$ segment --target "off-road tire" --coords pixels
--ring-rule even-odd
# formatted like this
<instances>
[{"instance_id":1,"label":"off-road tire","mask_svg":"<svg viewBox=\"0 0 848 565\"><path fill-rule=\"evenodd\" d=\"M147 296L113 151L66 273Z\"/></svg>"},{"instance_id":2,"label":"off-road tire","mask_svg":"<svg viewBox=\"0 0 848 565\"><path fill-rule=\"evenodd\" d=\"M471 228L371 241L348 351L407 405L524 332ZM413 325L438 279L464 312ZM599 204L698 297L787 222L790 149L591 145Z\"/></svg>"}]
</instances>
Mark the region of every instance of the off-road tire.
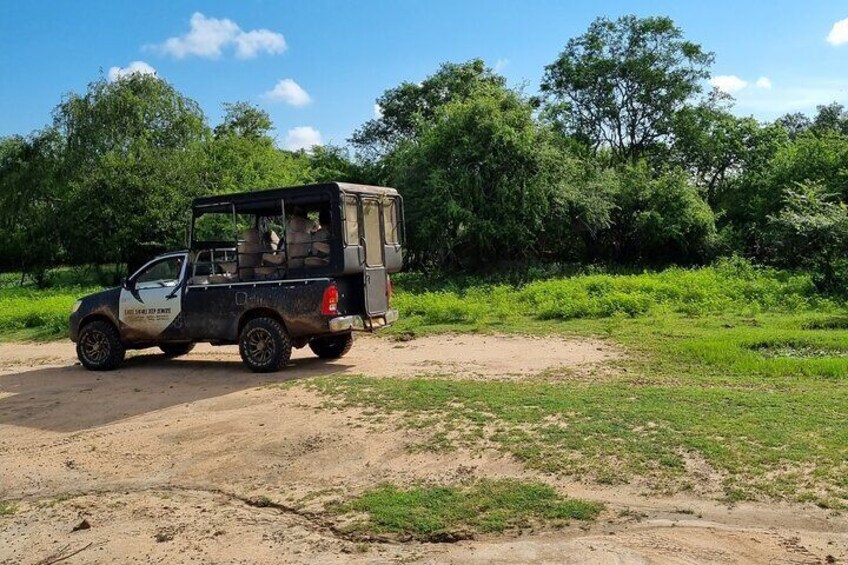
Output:
<instances>
[{"instance_id":1,"label":"off-road tire","mask_svg":"<svg viewBox=\"0 0 848 565\"><path fill-rule=\"evenodd\" d=\"M125 349L120 339L118 331L113 324L102 320L95 320L84 325L80 330L77 341L76 350L78 358L84 367L94 371L104 371L116 369L122 362L125 356Z\"/></svg>"},{"instance_id":2,"label":"off-road tire","mask_svg":"<svg viewBox=\"0 0 848 565\"><path fill-rule=\"evenodd\" d=\"M259 373L275 372L284 367L288 362L291 356L292 344L290 337L280 322L270 317L260 317L248 321L242 329L239 340L239 349L243 362L253 371Z\"/></svg>"},{"instance_id":3,"label":"off-road tire","mask_svg":"<svg viewBox=\"0 0 848 565\"><path fill-rule=\"evenodd\" d=\"M187 354L194 349L196 343L191 342L187 343L181 343L163 344L159 345L159 349L168 357L174 358Z\"/></svg>"},{"instance_id":4,"label":"off-road tire","mask_svg":"<svg viewBox=\"0 0 848 565\"><path fill-rule=\"evenodd\" d=\"M310 349L320 358L325 359L336 359L340 358L349 352L353 344L354 338L352 333L321 337L312 339L309 344Z\"/></svg>"}]
</instances>

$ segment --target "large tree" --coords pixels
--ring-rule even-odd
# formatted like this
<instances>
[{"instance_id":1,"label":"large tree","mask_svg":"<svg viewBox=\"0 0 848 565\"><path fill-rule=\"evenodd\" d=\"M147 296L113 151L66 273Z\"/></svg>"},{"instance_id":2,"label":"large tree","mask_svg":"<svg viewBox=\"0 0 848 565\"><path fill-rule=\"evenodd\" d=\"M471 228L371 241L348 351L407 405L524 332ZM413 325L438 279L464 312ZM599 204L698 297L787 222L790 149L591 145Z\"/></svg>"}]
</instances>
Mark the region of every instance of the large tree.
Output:
<instances>
[{"instance_id":1,"label":"large tree","mask_svg":"<svg viewBox=\"0 0 848 565\"><path fill-rule=\"evenodd\" d=\"M246 102L224 104L225 114L221 122L214 130L214 138L206 144L207 166L206 170L207 188L209 192L222 193L266 189L307 182L309 178L310 157L302 153L285 151L276 147L271 132L273 125L269 115L263 110Z\"/></svg>"},{"instance_id":2,"label":"large tree","mask_svg":"<svg viewBox=\"0 0 848 565\"><path fill-rule=\"evenodd\" d=\"M0 267L12 267L35 277L41 283L45 268L56 262L63 254L57 238L56 219L60 212L59 186L57 175L61 152L61 140L55 129L47 128L27 137L13 136L0 139L0 228L4 236L0 240Z\"/></svg>"},{"instance_id":3,"label":"large tree","mask_svg":"<svg viewBox=\"0 0 848 565\"><path fill-rule=\"evenodd\" d=\"M214 133L216 138L232 135L248 139L260 139L268 137L273 126L270 116L266 111L248 102L239 101L232 103L223 103L225 114L220 124L214 128Z\"/></svg>"},{"instance_id":4,"label":"large tree","mask_svg":"<svg viewBox=\"0 0 848 565\"><path fill-rule=\"evenodd\" d=\"M673 124L673 133L668 161L689 172L692 180L701 191L704 198L714 208L719 207L721 198L735 180L746 171L763 170L779 148L788 138L785 130L780 124L762 124L750 117L739 118L714 102L710 101L694 106L687 106L676 114Z\"/></svg>"},{"instance_id":5,"label":"large tree","mask_svg":"<svg viewBox=\"0 0 848 565\"><path fill-rule=\"evenodd\" d=\"M547 251L561 252L574 242L573 223L594 224L605 221L608 210L590 198L584 199L569 181L579 173L579 164L558 148L551 133L537 124L533 118L533 106L513 91L501 88L452 102L441 107L415 138L404 143L385 160L389 183L398 187L405 199L410 257L416 266L476 269L540 256Z\"/></svg>"},{"instance_id":6,"label":"large tree","mask_svg":"<svg viewBox=\"0 0 848 565\"><path fill-rule=\"evenodd\" d=\"M713 59L712 54L704 51L699 45L685 39L681 30L667 17L638 18L631 15L613 21L606 18L597 18L584 34L568 41L564 50L553 64L548 65L542 82L542 90L548 99L547 112L568 134L576 136L595 150L610 149L617 160L635 162L671 132L674 117L701 89Z\"/></svg>"},{"instance_id":7,"label":"large tree","mask_svg":"<svg viewBox=\"0 0 848 565\"><path fill-rule=\"evenodd\" d=\"M432 120L440 108L450 102L464 100L483 90L494 88L499 89L505 87L505 79L491 70L479 58L462 63L443 63L437 72L418 83L407 82L386 91L377 101L378 117L368 121L352 135L350 141L363 157L380 158L404 141L418 134L424 126Z\"/></svg>"},{"instance_id":8,"label":"large tree","mask_svg":"<svg viewBox=\"0 0 848 565\"><path fill-rule=\"evenodd\" d=\"M92 83L84 94L68 96L54 111L54 125L64 139L61 176L63 211L59 218L59 235L72 262L123 263L166 246L182 244L186 222L186 210L191 198L203 192L205 161L203 145L210 135L202 113L197 103L180 94L167 82L149 75L132 74L111 82L101 79Z\"/></svg>"}]
</instances>

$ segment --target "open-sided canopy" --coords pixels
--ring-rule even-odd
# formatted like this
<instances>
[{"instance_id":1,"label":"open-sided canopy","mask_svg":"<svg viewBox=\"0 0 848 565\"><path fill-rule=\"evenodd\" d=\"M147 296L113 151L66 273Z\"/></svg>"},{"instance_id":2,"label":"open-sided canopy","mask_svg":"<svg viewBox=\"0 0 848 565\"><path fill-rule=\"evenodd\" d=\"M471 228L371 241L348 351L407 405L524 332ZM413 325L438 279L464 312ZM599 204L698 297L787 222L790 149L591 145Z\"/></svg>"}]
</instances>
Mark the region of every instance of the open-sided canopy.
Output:
<instances>
[{"instance_id":1,"label":"open-sided canopy","mask_svg":"<svg viewBox=\"0 0 848 565\"><path fill-rule=\"evenodd\" d=\"M326 183L279 188L265 190L209 196L197 198L193 201L192 208L195 216L211 213L227 213L232 212L234 204L239 213L271 214L279 212L280 200L285 199L287 205L302 203L312 203L322 200L329 200L332 195L340 192L364 194L373 194L379 196L398 196L397 191L392 188L337 182Z\"/></svg>"}]
</instances>

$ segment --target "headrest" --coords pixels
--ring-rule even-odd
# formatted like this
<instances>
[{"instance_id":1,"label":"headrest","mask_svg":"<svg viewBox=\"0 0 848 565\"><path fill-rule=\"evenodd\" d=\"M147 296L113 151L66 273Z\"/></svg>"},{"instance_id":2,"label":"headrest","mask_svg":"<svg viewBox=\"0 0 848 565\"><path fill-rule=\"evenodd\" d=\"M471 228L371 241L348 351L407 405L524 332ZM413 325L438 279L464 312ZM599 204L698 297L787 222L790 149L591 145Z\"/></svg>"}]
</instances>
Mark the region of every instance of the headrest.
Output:
<instances>
[{"instance_id":1,"label":"headrest","mask_svg":"<svg viewBox=\"0 0 848 565\"><path fill-rule=\"evenodd\" d=\"M298 232L307 232L312 227L312 223L309 219L299 216L292 216L287 223L287 230Z\"/></svg>"},{"instance_id":2,"label":"headrest","mask_svg":"<svg viewBox=\"0 0 848 565\"><path fill-rule=\"evenodd\" d=\"M255 243L259 243L260 239L260 233L258 229L254 228L246 229L242 234L242 240L246 242Z\"/></svg>"}]
</instances>

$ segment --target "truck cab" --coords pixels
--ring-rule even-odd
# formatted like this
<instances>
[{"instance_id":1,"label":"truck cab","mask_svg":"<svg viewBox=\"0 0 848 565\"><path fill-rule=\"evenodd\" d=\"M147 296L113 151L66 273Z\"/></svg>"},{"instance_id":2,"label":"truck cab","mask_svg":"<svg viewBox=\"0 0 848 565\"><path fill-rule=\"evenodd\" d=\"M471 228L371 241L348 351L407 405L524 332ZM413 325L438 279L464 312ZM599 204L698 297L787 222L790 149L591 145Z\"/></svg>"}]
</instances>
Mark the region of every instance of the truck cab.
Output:
<instances>
[{"instance_id":1,"label":"truck cab","mask_svg":"<svg viewBox=\"0 0 848 565\"><path fill-rule=\"evenodd\" d=\"M75 304L70 320L70 333L82 365L93 370L114 369L122 362L126 350L158 346L167 356L187 353L198 341L215 345L238 344L242 359L249 368L258 372L276 371L287 364L293 348L309 346L320 358L338 358L348 352L353 342L353 331L373 331L392 324L399 314L390 307L391 286L390 275L402 267L403 208L401 196L392 188L339 183L327 183L261 191L203 197L192 202L189 249L167 253L150 260L125 280L121 287L85 297Z\"/></svg>"}]
</instances>

